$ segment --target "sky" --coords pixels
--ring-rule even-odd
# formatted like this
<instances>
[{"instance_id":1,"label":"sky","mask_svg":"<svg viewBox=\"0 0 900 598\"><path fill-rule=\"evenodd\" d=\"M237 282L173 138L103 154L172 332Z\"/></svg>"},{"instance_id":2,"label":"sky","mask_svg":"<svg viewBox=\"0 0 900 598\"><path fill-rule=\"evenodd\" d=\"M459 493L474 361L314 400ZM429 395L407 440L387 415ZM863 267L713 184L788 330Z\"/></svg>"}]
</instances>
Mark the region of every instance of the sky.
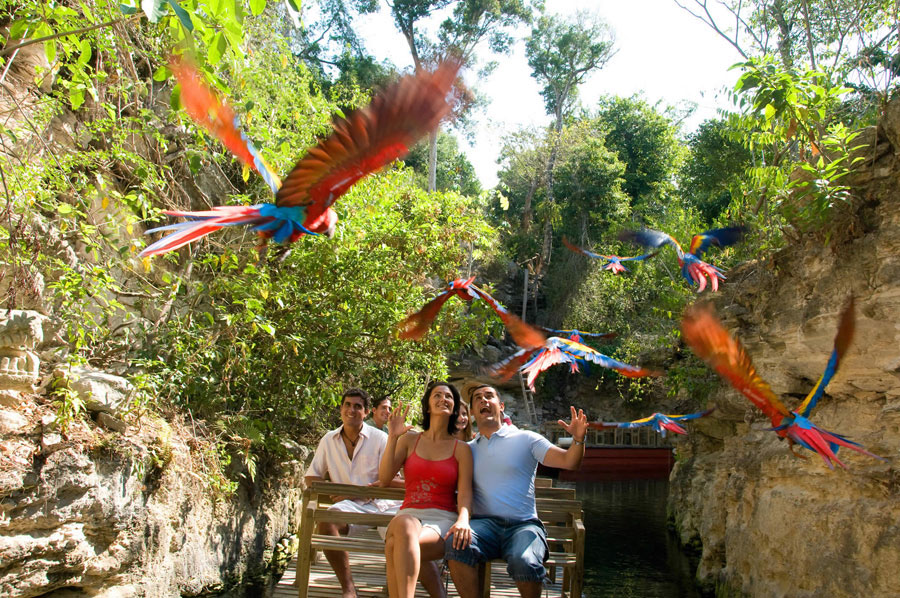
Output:
<instances>
[{"instance_id":1,"label":"sky","mask_svg":"<svg viewBox=\"0 0 900 598\"><path fill-rule=\"evenodd\" d=\"M582 106L590 107L603 95L629 96L640 92L651 104L678 105L685 101L696 103L697 110L683 125L688 132L705 120L715 116L717 109L730 106L721 90L732 87L739 73L727 69L742 58L729 44L706 25L678 6L674 0L546 0L547 12L565 15L584 10L597 14L610 25L614 33L616 53L606 65L589 77L578 90ZM461 151L465 151L485 189L493 187L497 181L497 160L503 135L528 125L548 125L552 119L546 114L538 83L531 77L524 50L524 39L531 29L523 27L514 34L519 38L510 55L494 56L500 65L490 76L477 81L472 73L465 75L467 84L475 86L491 100L489 106L475 117L474 141L471 145L459 135ZM408 45L393 24L386 6L379 13L360 19L358 30L369 51L378 59L387 59L402 69L411 65Z\"/></svg>"}]
</instances>

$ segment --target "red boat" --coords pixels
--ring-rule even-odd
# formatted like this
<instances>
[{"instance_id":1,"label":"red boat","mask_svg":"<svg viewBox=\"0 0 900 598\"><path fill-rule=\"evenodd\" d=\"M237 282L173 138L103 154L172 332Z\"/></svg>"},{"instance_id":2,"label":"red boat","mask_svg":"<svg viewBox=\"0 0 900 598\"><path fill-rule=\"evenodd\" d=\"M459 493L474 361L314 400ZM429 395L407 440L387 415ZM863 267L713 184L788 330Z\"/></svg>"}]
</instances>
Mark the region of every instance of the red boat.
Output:
<instances>
[{"instance_id":1,"label":"red boat","mask_svg":"<svg viewBox=\"0 0 900 598\"><path fill-rule=\"evenodd\" d=\"M599 480L608 479L642 479L667 478L674 464L673 446L667 440L649 428L624 429L613 428L600 430L590 430L586 438L587 445L581 469L577 471L558 470L539 466L539 474L558 478L565 481ZM564 432L556 423L544 427L544 434L554 442L567 447L572 440L563 436Z\"/></svg>"}]
</instances>

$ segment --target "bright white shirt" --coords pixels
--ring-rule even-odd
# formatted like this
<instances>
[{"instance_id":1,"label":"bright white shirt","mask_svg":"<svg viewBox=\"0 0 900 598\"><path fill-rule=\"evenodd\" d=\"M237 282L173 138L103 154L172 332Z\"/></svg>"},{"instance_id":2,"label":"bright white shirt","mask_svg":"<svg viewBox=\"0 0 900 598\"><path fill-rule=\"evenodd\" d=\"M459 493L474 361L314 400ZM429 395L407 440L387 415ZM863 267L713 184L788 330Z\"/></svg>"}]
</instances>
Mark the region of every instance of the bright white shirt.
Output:
<instances>
[{"instance_id":1,"label":"bright white shirt","mask_svg":"<svg viewBox=\"0 0 900 598\"><path fill-rule=\"evenodd\" d=\"M371 426L363 424L359 435L359 439L354 451L352 460L348 457L346 448L341 436L342 426L325 434L318 445L311 463L305 475L323 477L327 473L331 482L367 486L378 481L378 468L387 443L387 434ZM394 502L393 501L375 501L375 503Z\"/></svg>"}]
</instances>

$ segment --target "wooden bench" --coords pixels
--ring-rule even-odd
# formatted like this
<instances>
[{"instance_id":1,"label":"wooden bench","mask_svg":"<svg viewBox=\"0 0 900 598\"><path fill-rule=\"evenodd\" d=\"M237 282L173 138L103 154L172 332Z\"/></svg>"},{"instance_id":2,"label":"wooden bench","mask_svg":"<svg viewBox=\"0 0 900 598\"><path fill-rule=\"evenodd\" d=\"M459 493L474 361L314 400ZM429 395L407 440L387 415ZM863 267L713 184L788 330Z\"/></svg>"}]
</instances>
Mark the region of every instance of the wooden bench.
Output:
<instances>
[{"instance_id":1,"label":"wooden bench","mask_svg":"<svg viewBox=\"0 0 900 598\"><path fill-rule=\"evenodd\" d=\"M393 514L348 513L328 510L333 495L351 498L375 498L403 500L403 488L364 487L326 482L313 482L303 494L301 527L296 577L299 598L308 598L310 566L316 550L339 550L355 553L384 554L384 542L376 538L333 536L316 533L319 522L379 526L388 526ZM562 571L562 597L580 598L583 580L584 541L585 537L580 500L575 500L575 489L536 485L536 499L538 514L545 526L550 552L546 565L550 576L554 581L558 570ZM490 596L490 567L485 567L483 596Z\"/></svg>"}]
</instances>

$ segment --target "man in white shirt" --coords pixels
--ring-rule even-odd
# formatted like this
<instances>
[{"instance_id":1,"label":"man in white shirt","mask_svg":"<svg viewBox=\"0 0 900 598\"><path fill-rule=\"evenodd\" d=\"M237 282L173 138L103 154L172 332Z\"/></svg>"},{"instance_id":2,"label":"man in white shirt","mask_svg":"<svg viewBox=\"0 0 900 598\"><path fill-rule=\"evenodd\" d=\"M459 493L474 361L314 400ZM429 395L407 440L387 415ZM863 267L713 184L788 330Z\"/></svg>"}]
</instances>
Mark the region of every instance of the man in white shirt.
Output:
<instances>
[{"instance_id":1,"label":"man in white shirt","mask_svg":"<svg viewBox=\"0 0 900 598\"><path fill-rule=\"evenodd\" d=\"M376 485L378 481L378 469L387 441L387 434L373 427L363 423L369 410L369 394L360 389L352 387L343 394L340 410L342 426L325 434L319 443L305 477L306 483L323 480L327 474L331 482L364 486ZM398 506L398 502L389 500L342 499L333 496L335 503L328 509L348 512L371 513L394 513ZM344 551L323 551L341 586L343 598L356 598L356 590L350 569L348 554ZM439 579L439 572L435 563L421 568L420 579L432 597L443 596L443 588ZM352 535L367 527L320 522L317 533L331 535Z\"/></svg>"},{"instance_id":2,"label":"man in white shirt","mask_svg":"<svg viewBox=\"0 0 900 598\"><path fill-rule=\"evenodd\" d=\"M378 480L378 468L387 440L385 433L363 423L368 412L369 395L361 389L351 388L343 394L340 410L341 426L325 434L319 443L305 477L307 483L323 480L327 474L331 482L364 486L375 485ZM325 556L335 572L345 598L356 597L356 591L349 565L349 557L345 551L324 551ZM354 512L383 513L391 507L390 501L350 499L336 501L329 509ZM330 535L345 535L353 531L349 525L320 522L318 533Z\"/></svg>"}]
</instances>

